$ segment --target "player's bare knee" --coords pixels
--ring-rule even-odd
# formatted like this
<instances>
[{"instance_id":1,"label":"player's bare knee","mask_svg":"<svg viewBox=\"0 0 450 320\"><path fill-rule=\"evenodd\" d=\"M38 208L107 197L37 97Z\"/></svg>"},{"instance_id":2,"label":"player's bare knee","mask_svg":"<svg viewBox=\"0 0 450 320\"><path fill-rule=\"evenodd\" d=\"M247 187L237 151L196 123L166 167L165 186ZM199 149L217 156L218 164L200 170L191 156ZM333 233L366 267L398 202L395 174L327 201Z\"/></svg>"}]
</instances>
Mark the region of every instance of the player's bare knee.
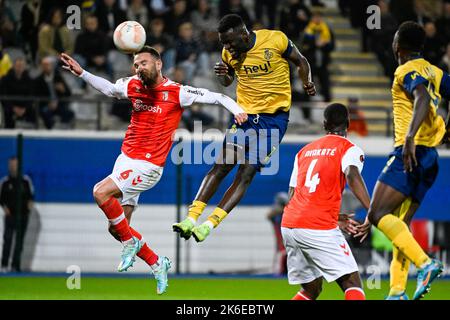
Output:
<instances>
[{"instance_id":1,"label":"player's bare knee","mask_svg":"<svg viewBox=\"0 0 450 320\"><path fill-rule=\"evenodd\" d=\"M102 185L101 183L98 183L94 186L93 191L93 196L97 203L100 204L101 204L106 201L109 197L108 193Z\"/></svg>"},{"instance_id":2,"label":"player's bare knee","mask_svg":"<svg viewBox=\"0 0 450 320\"><path fill-rule=\"evenodd\" d=\"M219 177L223 177L227 175L232 169L234 166L235 165L221 164L220 165L216 165L214 172L215 175Z\"/></svg>"},{"instance_id":3,"label":"player's bare knee","mask_svg":"<svg viewBox=\"0 0 450 320\"><path fill-rule=\"evenodd\" d=\"M250 184L254 176L256 171L252 166L247 166L242 173L241 178L241 183L246 184Z\"/></svg>"}]
</instances>

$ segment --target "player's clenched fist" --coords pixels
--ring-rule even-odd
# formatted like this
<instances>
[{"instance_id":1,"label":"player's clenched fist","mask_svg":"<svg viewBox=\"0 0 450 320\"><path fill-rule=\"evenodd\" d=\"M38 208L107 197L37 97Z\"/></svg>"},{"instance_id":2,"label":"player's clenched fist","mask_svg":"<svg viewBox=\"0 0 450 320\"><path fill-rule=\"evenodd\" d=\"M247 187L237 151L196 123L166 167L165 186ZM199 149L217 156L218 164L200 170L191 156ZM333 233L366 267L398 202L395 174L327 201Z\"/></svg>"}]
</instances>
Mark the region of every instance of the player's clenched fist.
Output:
<instances>
[{"instance_id":1,"label":"player's clenched fist","mask_svg":"<svg viewBox=\"0 0 450 320\"><path fill-rule=\"evenodd\" d=\"M228 74L228 67L225 63L221 62L217 62L214 67L215 74L218 76L224 76Z\"/></svg>"},{"instance_id":2,"label":"player's clenched fist","mask_svg":"<svg viewBox=\"0 0 450 320\"><path fill-rule=\"evenodd\" d=\"M313 82L307 82L309 83L305 83L303 86L304 89L308 95L313 96L316 94L316 90L315 86Z\"/></svg>"}]
</instances>

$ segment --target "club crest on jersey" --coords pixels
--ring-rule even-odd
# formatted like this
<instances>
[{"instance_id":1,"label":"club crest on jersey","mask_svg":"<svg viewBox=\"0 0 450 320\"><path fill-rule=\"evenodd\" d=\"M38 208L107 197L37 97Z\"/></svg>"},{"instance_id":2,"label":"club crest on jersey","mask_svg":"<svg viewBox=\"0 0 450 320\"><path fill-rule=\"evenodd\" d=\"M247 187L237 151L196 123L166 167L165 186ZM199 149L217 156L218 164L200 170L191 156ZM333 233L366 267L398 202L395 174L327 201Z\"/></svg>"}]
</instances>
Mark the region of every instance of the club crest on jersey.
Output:
<instances>
[{"instance_id":1,"label":"club crest on jersey","mask_svg":"<svg viewBox=\"0 0 450 320\"><path fill-rule=\"evenodd\" d=\"M168 99L168 91L163 91L162 93L163 97L163 101L167 101Z\"/></svg>"},{"instance_id":2,"label":"club crest on jersey","mask_svg":"<svg viewBox=\"0 0 450 320\"><path fill-rule=\"evenodd\" d=\"M264 57L266 60L270 60L273 56L273 54L269 49L265 49L264 52Z\"/></svg>"}]
</instances>

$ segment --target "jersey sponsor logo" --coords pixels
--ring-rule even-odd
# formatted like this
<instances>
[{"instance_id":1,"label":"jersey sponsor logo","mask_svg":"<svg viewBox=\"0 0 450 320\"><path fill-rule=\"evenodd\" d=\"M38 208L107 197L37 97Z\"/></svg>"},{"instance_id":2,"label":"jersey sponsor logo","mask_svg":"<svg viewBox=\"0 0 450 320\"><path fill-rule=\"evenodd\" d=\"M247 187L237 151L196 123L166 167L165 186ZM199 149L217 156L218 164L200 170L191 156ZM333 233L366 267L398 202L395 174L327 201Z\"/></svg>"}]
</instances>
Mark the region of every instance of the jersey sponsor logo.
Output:
<instances>
[{"instance_id":1,"label":"jersey sponsor logo","mask_svg":"<svg viewBox=\"0 0 450 320\"><path fill-rule=\"evenodd\" d=\"M204 96L204 93L199 90L193 90L188 88L185 90L189 93L197 95Z\"/></svg>"},{"instance_id":2,"label":"jersey sponsor logo","mask_svg":"<svg viewBox=\"0 0 450 320\"><path fill-rule=\"evenodd\" d=\"M271 72L271 66L270 61L267 61L267 62L261 65L243 65L243 68L246 74L257 74L261 72L263 72L267 73Z\"/></svg>"},{"instance_id":3,"label":"jersey sponsor logo","mask_svg":"<svg viewBox=\"0 0 450 320\"><path fill-rule=\"evenodd\" d=\"M157 113L162 113L162 108L158 105L152 106L154 105L148 105L144 103L143 102L142 100L138 99L136 99L133 106L134 111L138 111L136 112L143 111L147 111Z\"/></svg>"}]
</instances>

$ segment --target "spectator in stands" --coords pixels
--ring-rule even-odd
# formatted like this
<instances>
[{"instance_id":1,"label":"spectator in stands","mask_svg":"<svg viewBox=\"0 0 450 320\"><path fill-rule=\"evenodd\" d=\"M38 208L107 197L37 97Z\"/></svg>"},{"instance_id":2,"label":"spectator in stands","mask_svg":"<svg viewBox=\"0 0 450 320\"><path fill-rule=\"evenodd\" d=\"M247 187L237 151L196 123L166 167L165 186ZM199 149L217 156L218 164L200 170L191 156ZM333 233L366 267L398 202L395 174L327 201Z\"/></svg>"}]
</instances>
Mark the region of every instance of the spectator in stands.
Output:
<instances>
[{"instance_id":1,"label":"spectator in stands","mask_svg":"<svg viewBox=\"0 0 450 320\"><path fill-rule=\"evenodd\" d=\"M41 0L28 0L24 4L21 10L21 20L19 32L23 42L23 47L26 53L30 55L32 61L35 61L38 45L38 32L40 20L40 12Z\"/></svg>"},{"instance_id":2,"label":"spectator in stands","mask_svg":"<svg viewBox=\"0 0 450 320\"><path fill-rule=\"evenodd\" d=\"M413 4L414 0L397 0L393 1L390 1L390 5L389 3L391 13L393 14L397 21L399 25L403 22L410 20L412 20L416 21L417 16L416 15L414 11L414 6Z\"/></svg>"},{"instance_id":3,"label":"spectator in stands","mask_svg":"<svg viewBox=\"0 0 450 320\"><path fill-rule=\"evenodd\" d=\"M95 14L97 16L99 24L99 29L107 35L111 39L110 43L112 47L112 39L113 33L115 29L118 25L126 20L126 13L120 9L118 3L114 0L104 0L102 1L98 1L98 6L96 7Z\"/></svg>"},{"instance_id":4,"label":"spectator in stands","mask_svg":"<svg viewBox=\"0 0 450 320\"><path fill-rule=\"evenodd\" d=\"M186 129L192 132L194 131L194 121L201 121L202 126L209 126L214 122L214 118L209 115L205 111L205 106L201 107L197 105L194 105L190 108L186 108L182 115L182 120L184 125ZM183 85L187 85L184 69L180 67L175 67L171 75L172 80Z\"/></svg>"},{"instance_id":5,"label":"spectator in stands","mask_svg":"<svg viewBox=\"0 0 450 320\"><path fill-rule=\"evenodd\" d=\"M164 18L165 22L165 31L172 36L176 36L180 25L185 22L189 22L190 18L189 13L187 9L187 0L175 0L175 1L170 11L166 14Z\"/></svg>"},{"instance_id":6,"label":"spectator in stands","mask_svg":"<svg viewBox=\"0 0 450 320\"><path fill-rule=\"evenodd\" d=\"M444 139L447 149L450 149L450 129L448 124L450 123L450 99L443 97L440 107L438 110L439 113L439 109L442 109L447 116L445 117L447 125L448 131L447 129L446 139ZM444 55L442 57L440 62L438 66L444 71L447 73L450 73L450 43L448 43L446 47L446 51Z\"/></svg>"},{"instance_id":7,"label":"spectator in stands","mask_svg":"<svg viewBox=\"0 0 450 320\"><path fill-rule=\"evenodd\" d=\"M166 73L171 73L175 65L175 56L174 41L172 37L168 33L164 31L165 27L164 19L160 18L154 18L150 23L150 28L147 33L146 44L151 46L155 48L161 55L163 63L163 71Z\"/></svg>"},{"instance_id":8,"label":"spectator in stands","mask_svg":"<svg viewBox=\"0 0 450 320\"><path fill-rule=\"evenodd\" d=\"M22 175L19 186L18 169L18 159L15 157L11 157L8 162L8 176L4 177L0 182L0 205L5 213L4 220L4 230L3 239L4 239L2 252L1 269L2 272L8 272L11 249L14 235L15 233L15 243L11 266L11 271L16 272L21 272L21 257L23 248L23 244L27 228L30 213L33 207L33 200L34 194L33 185L30 177L26 175ZM20 200L19 209L17 201L18 197ZM19 191L18 186L21 187Z\"/></svg>"},{"instance_id":9,"label":"spectator in stands","mask_svg":"<svg viewBox=\"0 0 450 320\"><path fill-rule=\"evenodd\" d=\"M445 44L450 42L450 0L446 0L445 2L444 0L442 14L436 21L436 25L437 33L440 38L440 41Z\"/></svg>"},{"instance_id":10,"label":"spectator in stands","mask_svg":"<svg viewBox=\"0 0 450 320\"><path fill-rule=\"evenodd\" d=\"M149 14L148 9L145 5L143 0L131 0L131 1L127 10L127 19L132 21L136 21L139 22L147 31L147 29L149 25Z\"/></svg>"},{"instance_id":11,"label":"spectator in stands","mask_svg":"<svg viewBox=\"0 0 450 320\"><path fill-rule=\"evenodd\" d=\"M359 99L355 97L348 97L348 106L350 121L350 123L347 131L349 134L354 133L358 135L363 137L368 135L367 123L364 115L359 105Z\"/></svg>"},{"instance_id":12,"label":"spectator in stands","mask_svg":"<svg viewBox=\"0 0 450 320\"><path fill-rule=\"evenodd\" d=\"M251 30L254 31L265 29L266 29L266 27L263 23L262 21L258 20L254 20L252 26L251 25Z\"/></svg>"},{"instance_id":13,"label":"spectator in stands","mask_svg":"<svg viewBox=\"0 0 450 320\"><path fill-rule=\"evenodd\" d=\"M49 15L56 7L61 8L62 11L65 12L67 7L74 4L80 6L82 0L41 0L40 9L40 21L41 23L45 21L48 17Z\"/></svg>"},{"instance_id":14,"label":"spectator in stands","mask_svg":"<svg viewBox=\"0 0 450 320\"><path fill-rule=\"evenodd\" d=\"M427 11L423 0L414 0L414 17L412 20L422 25L424 27L426 23L431 21L431 19Z\"/></svg>"},{"instance_id":15,"label":"spectator in stands","mask_svg":"<svg viewBox=\"0 0 450 320\"><path fill-rule=\"evenodd\" d=\"M75 49L74 51L83 68L88 67L93 68L98 71L106 72L109 77L113 78L113 72L111 64L108 60L109 43L110 39L103 32L98 29L98 19L94 14L90 14L85 17L84 26L84 30L77 37L75 43Z\"/></svg>"},{"instance_id":16,"label":"spectator in stands","mask_svg":"<svg viewBox=\"0 0 450 320\"><path fill-rule=\"evenodd\" d=\"M361 52L369 52L369 30L366 25L369 15L367 12L367 8L371 5L376 5L378 0L360 0L356 1L352 1L350 8L350 22L352 27L360 30L361 34Z\"/></svg>"},{"instance_id":17,"label":"spectator in stands","mask_svg":"<svg viewBox=\"0 0 450 320\"><path fill-rule=\"evenodd\" d=\"M288 194L285 192L278 192L275 196L273 205L267 215L267 219L271 222L274 232L275 238L275 244L276 248L275 259L278 263L275 269L275 275L287 275L287 256L285 248L283 243L283 239L281 233L281 222L284 209L285 206L288 202Z\"/></svg>"},{"instance_id":18,"label":"spectator in stands","mask_svg":"<svg viewBox=\"0 0 450 320\"><path fill-rule=\"evenodd\" d=\"M219 21L217 12L210 4L208 0L198 0L197 7L191 14L191 21L193 25L194 29L194 36L202 41L204 44L206 51L211 52L220 52L221 48L216 27Z\"/></svg>"},{"instance_id":19,"label":"spectator in stands","mask_svg":"<svg viewBox=\"0 0 450 320\"><path fill-rule=\"evenodd\" d=\"M12 67L12 63L11 59L9 55L3 48L2 42L2 38L0 38L0 79L3 77L10 71Z\"/></svg>"},{"instance_id":20,"label":"spectator in stands","mask_svg":"<svg viewBox=\"0 0 450 320\"><path fill-rule=\"evenodd\" d=\"M311 12L307 6L303 2L303 0L289 0L288 5L284 6L281 10L280 15L280 30L284 32L288 36L287 37L298 44L302 36L302 33L308 24L311 16Z\"/></svg>"},{"instance_id":21,"label":"spectator in stands","mask_svg":"<svg viewBox=\"0 0 450 320\"><path fill-rule=\"evenodd\" d=\"M331 97L329 77L328 66L330 62L330 54L334 47L334 41L332 31L324 21L320 11L316 10L313 14L311 20L305 29L304 38L304 52L310 62L312 69L312 73L318 77L320 84L320 92L326 102L331 101Z\"/></svg>"},{"instance_id":22,"label":"spectator in stands","mask_svg":"<svg viewBox=\"0 0 450 320\"><path fill-rule=\"evenodd\" d=\"M245 24L245 25L250 26L252 25L252 21L248 11L244 5L243 5L241 0L220 0L219 5L219 13L220 17L222 17L228 14L236 14L240 16L243 20Z\"/></svg>"},{"instance_id":23,"label":"spectator in stands","mask_svg":"<svg viewBox=\"0 0 450 320\"><path fill-rule=\"evenodd\" d=\"M39 58L47 56L52 56L56 59L58 59L60 53L64 52L70 54L73 52L74 40L73 42L72 36L69 30L66 26L64 22L62 9L58 8L53 8L50 12L47 23L44 24L41 28L38 35L38 52Z\"/></svg>"},{"instance_id":24,"label":"spectator in stands","mask_svg":"<svg viewBox=\"0 0 450 320\"><path fill-rule=\"evenodd\" d=\"M340 14L344 17L348 17L350 13L351 2L353 2L350 0L339 0L337 1Z\"/></svg>"},{"instance_id":25,"label":"spectator in stands","mask_svg":"<svg viewBox=\"0 0 450 320\"><path fill-rule=\"evenodd\" d=\"M4 47L17 46L18 42L17 35L16 30L17 32L17 22L14 14L12 10L6 2L6 0L0 0L0 36L3 40Z\"/></svg>"},{"instance_id":26,"label":"spectator in stands","mask_svg":"<svg viewBox=\"0 0 450 320\"><path fill-rule=\"evenodd\" d=\"M147 0L148 5L149 3L149 7L150 13L149 11L150 17L151 19L158 18L162 18L170 11L172 3L172 0Z\"/></svg>"},{"instance_id":27,"label":"spectator in stands","mask_svg":"<svg viewBox=\"0 0 450 320\"><path fill-rule=\"evenodd\" d=\"M56 121L56 117L60 117L61 127L63 129L73 128L74 112L70 110L68 102L59 99L71 96L71 91L59 71L55 66L54 60L48 56L41 59L40 67L42 72L35 80L35 96L44 97L50 99L47 101L43 101L39 103L39 110L45 126L48 130L54 127Z\"/></svg>"},{"instance_id":28,"label":"spectator in stands","mask_svg":"<svg viewBox=\"0 0 450 320\"><path fill-rule=\"evenodd\" d=\"M444 71L448 73L450 73L450 43L448 43L446 47L446 52L442 57L440 62L438 66Z\"/></svg>"},{"instance_id":29,"label":"spectator in stands","mask_svg":"<svg viewBox=\"0 0 450 320\"><path fill-rule=\"evenodd\" d=\"M194 38L193 27L191 22L184 22L179 26L178 37L175 42L176 58L176 64L184 70L186 82L188 83L192 83L193 77L196 75L204 76L208 74L209 70L209 57L203 48L202 44Z\"/></svg>"},{"instance_id":30,"label":"spectator in stands","mask_svg":"<svg viewBox=\"0 0 450 320\"><path fill-rule=\"evenodd\" d=\"M377 56L378 60L382 65L384 70L384 74L392 79L396 68L397 64L394 57L391 45L395 33L398 25L396 20L393 15L389 12L389 8L387 3L385 0L381 0L377 2L380 9L381 18L380 23L383 28L370 30L370 46Z\"/></svg>"},{"instance_id":31,"label":"spectator in stands","mask_svg":"<svg viewBox=\"0 0 450 320\"><path fill-rule=\"evenodd\" d=\"M430 62L430 63L435 65L439 64L441 57L444 52L443 48L443 44L441 43L440 39L437 35L437 31L435 25L432 21L428 21L430 22L425 23L424 28L426 36L424 48L423 53L424 58Z\"/></svg>"},{"instance_id":32,"label":"spectator in stands","mask_svg":"<svg viewBox=\"0 0 450 320\"><path fill-rule=\"evenodd\" d=\"M32 96L33 85L33 81L30 77L27 68L27 64L24 57L19 57L14 62L13 68L9 71L7 75L0 79L0 94L18 97L18 99L14 98L14 100L6 99L2 101L4 116L5 128L35 128L37 124L36 119L36 114L33 108L31 101L26 101L19 98L21 97L26 98Z\"/></svg>"},{"instance_id":33,"label":"spectator in stands","mask_svg":"<svg viewBox=\"0 0 450 320\"><path fill-rule=\"evenodd\" d=\"M275 27L276 13L277 15L278 5L279 1L275 0L260 0L258 1L254 1L254 11L255 19L260 21L264 24L265 20L264 19L264 12L267 17L268 22L267 27L268 25L268 29L274 29Z\"/></svg>"}]
</instances>

